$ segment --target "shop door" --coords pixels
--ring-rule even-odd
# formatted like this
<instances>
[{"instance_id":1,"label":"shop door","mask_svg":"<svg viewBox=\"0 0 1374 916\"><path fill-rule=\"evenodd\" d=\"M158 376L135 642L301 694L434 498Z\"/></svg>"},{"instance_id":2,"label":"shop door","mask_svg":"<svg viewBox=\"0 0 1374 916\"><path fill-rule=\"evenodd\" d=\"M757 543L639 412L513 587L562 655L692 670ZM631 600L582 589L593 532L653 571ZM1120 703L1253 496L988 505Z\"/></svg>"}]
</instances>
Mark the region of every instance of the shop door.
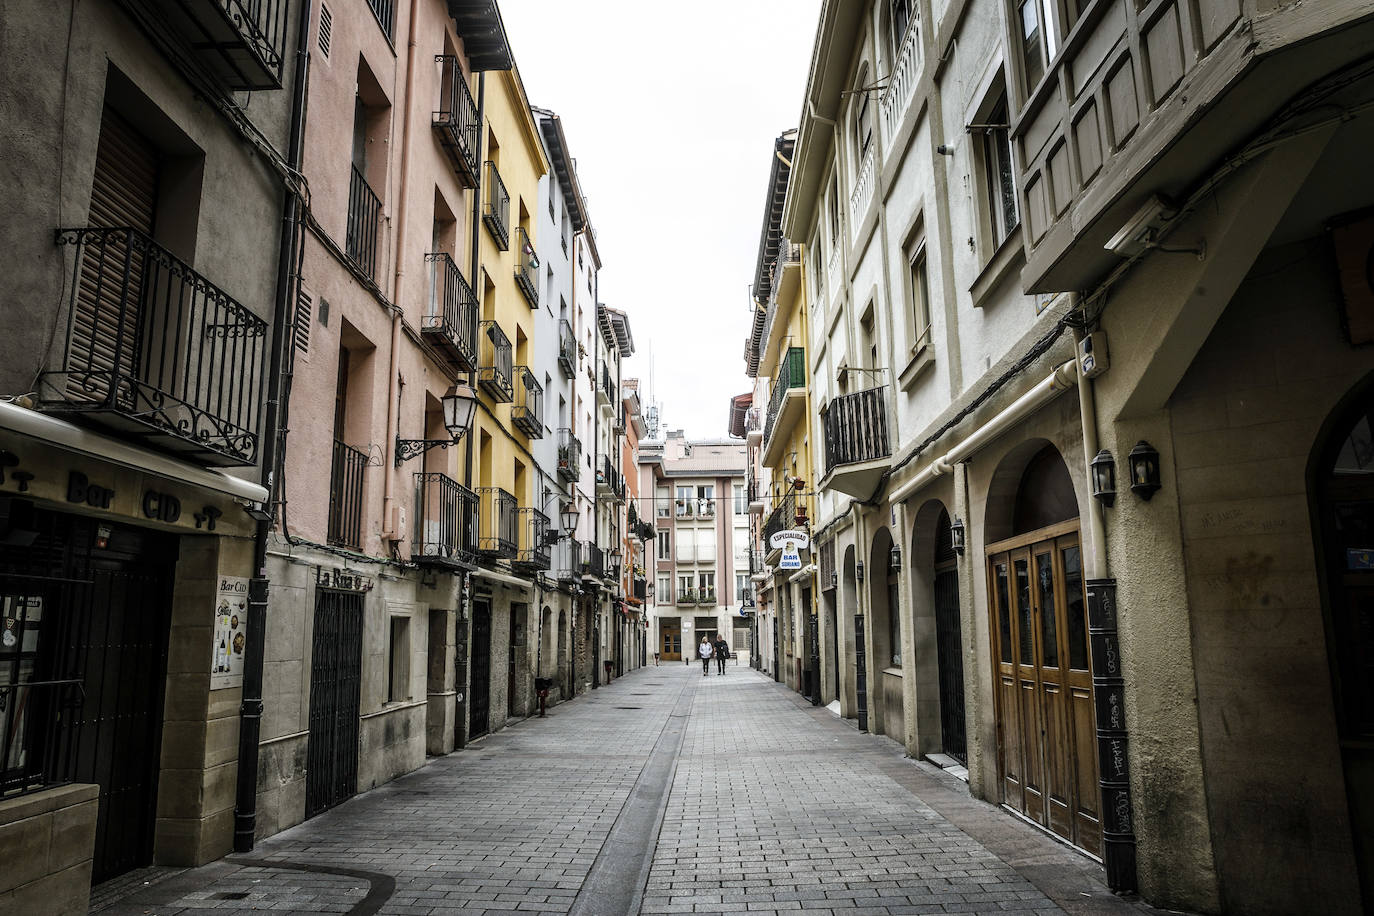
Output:
<instances>
[{"instance_id":1,"label":"shop door","mask_svg":"<svg viewBox=\"0 0 1374 916\"><path fill-rule=\"evenodd\" d=\"M1005 803L1058 835L1093 854L1101 855L1100 803L1084 586L1077 529L1074 522L990 547L989 572L993 610L999 764Z\"/></svg>"},{"instance_id":2,"label":"shop door","mask_svg":"<svg viewBox=\"0 0 1374 916\"><path fill-rule=\"evenodd\" d=\"M674 661L681 660L682 645L681 628L680 622L669 623L665 621L660 623L661 631L661 659L667 661Z\"/></svg>"},{"instance_id":3,"label":"shop door","mask_svg":"<svg viewBox=\"0 0 1374 916\"><path fill-rule=\"evenodd\" d=\"M458 750L465 746L467 738L467 723L466 712L468 708L468 692L466 688L469 668L469 639L468 622L460 616L457 623L455 639L455 683L457 692L455 718L455 745Z\"/></svg>"},{"instance_id":4,"label":"shop door","mask_svg":"<svg viewBox=\"0 0 1374 916\"><path fill-rule=\"evenodd\" d=\"M953 569L936 571L934 587L934 606L936 622L938 677L940 704L942 752L967 765L965 706L957 571Z\"/></svg>"},{"instance_id":5,"label":"shop door","mask_svg":"<svg viewBox=\"0 0 1374 916\"><path fill-rule=\"evenodd\" d=\"M306 817L313 817L356 794L359 747L359 728L363 610L363 594L319 588L317 592L313 637L309 721Z\"/></svg>"},{"instance_id":6,"label":"shop door","mask_svg":"<svg viewBox=\"0 0 1374 916\"><path fill-rule=\"evenodd\" d=\"M471 679L470 695L471 713L470 733L473 738L486 734L489 729L490 680L491 672L491 607L488 599L476 599L473 603Z\"/></svg>"},{"instance_id":7,"label":"shop door","mask_svg":"<svg viewBox=\"0 0 1374 916\"><path fill-rule=\"evenodd\" d=\"M66 780L100 786L92 880L99 882L152 862L167 642L176 539L111 524L104 546L97 546L95 523L90 519L38 511L35 520L38 538L29 546L0 546L0 705L0 795Z\"/></svg>"}]
</instances>

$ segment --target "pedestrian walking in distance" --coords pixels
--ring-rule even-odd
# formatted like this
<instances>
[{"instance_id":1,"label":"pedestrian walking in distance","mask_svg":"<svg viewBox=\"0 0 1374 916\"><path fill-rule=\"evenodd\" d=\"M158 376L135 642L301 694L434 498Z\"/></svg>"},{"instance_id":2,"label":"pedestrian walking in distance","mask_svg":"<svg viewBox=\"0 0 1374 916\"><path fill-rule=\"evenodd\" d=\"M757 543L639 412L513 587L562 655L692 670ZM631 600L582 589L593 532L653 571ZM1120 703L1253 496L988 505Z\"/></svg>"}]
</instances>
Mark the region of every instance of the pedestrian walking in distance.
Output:
<instances>
[{"instance_id":1,"label":"pedestrian walking in distance","mask_svg":"<svg viewBox=\"0 0 1374 916\"><path fill-rule=\"evenodd\" d=\"M725 664L726 660L729 656L729 646L723 635L718 633L715 640L714 647L714 653L718 669L718 675L723 675L725 672Z\"/></svg>"},{"instance_id":2,"label":"pedestrian walking in distance","mask_svg":"<svg viewBox=\"0 0 1374 916\"><path fill-rule=\"evenodd\" d=\"M703 634L701 642L698 649L698 653L703 665L703 676L707 676L709 673L710 662L714 653L714 649L707 635Z\"/></svg>"}]
</instances>

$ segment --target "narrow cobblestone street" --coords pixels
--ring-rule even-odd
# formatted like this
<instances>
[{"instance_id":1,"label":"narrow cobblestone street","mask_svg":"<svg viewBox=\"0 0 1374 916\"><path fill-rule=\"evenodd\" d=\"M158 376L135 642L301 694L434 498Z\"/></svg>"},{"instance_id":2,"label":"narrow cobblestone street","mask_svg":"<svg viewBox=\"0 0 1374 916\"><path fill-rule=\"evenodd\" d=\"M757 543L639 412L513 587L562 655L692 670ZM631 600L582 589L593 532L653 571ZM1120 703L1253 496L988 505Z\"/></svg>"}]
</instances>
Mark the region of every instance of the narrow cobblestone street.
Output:
<instances>
[{"instance_id":1,"label":"narrow cobblestone street","mask_svg":"<svg viewBox=\"0 0 1374 916\"><path fill-rule=\"evenodd\" d=\"M396 914L791 912L860 914L1053 912L1110 913L1145 909L1107 894L1092 863L994 808L972 800L954 778L904 758L895 742L863 734L749 668L731 666L724 677L677 664L637 671L538 719L526 720L261 843L253 854L182 872L152 870L137 876L123 896L96 888L92 912L168 916L212 909L218 913L279 912L391 913Z\"/></svg>"}]
</instances>

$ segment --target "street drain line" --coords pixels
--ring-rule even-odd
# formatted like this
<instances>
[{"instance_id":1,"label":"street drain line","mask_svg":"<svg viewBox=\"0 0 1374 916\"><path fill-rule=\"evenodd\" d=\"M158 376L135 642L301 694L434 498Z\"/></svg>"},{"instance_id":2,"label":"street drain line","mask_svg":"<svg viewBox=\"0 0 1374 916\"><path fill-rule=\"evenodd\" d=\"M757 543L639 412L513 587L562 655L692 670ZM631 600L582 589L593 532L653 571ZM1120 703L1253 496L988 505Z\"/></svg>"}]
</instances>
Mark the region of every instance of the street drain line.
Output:
<instances>
[{"instance_id":1,"label":"street drain line","mask_svg":"<svg viewBox=\"0 0 1374 916\"><path fill-rule=\"evenodd\" d=\"M569 916L629 916L639 911L667 805L697 684L696 678L687 678L663 729L578 893L569 912Z\"/></svg>"},{"instance_id":2,"label":"street drain line","mask_svg":"<svg viewBox=\"0 0 1374 916\"><path fill-rule=\"evenodd\" d=\"M224 860L236 865L279 870L292 870L319 874L336 875L363 879L369 882L369 892L347 911L347 916L374 916L395 892L395 877L381 873L330 865L247 858L232 856Z\"/></svg>"}]
</instances>

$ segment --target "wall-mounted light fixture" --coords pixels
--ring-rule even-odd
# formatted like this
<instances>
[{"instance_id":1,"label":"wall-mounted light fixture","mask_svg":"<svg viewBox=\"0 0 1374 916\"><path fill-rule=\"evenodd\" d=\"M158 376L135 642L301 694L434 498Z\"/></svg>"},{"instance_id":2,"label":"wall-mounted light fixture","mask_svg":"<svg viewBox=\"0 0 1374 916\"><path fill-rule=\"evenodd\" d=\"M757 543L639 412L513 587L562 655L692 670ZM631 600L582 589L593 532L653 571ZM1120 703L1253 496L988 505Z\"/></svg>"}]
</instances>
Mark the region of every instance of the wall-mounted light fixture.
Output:
<instances>
[{"instance_id":1,"label":"wall-mounted light fixture","mask_svg":"<svg viewBox=\"0 0 1374 916\"><path fill-rule=\"evenodd\" d=\"M1155 492L1161 488L1159 452L1146 441L1140 440L1128 455L1131 477L1131 490L1144 500L1149 501Z\"/></svg>"},{"instance_id":2,"label":"wall-mounted light fixture","mask_svg":"<svg viewBox=\"0 0 1374 916\"><path fill-rule=\"evenodd\" d=\"M578 519L578 514L575 502L569 501L562 504L560 515L560 519L565 535L570 538L574 535Z\"/></svg>"},{"instance_id":3,"label":"wall-mounted light fixture","mask_svg":"<svg viewBox=\"0 0 1374 916\"><path fill-rule=\"evenodd\" d=\"M1110 507L1114 505L1116 490L1114 458L1110 451L1102 448L1090 463L1091 487L1093 497L1097 499L1106 507Z\"/></svg>"},{"instance_id":4,"label":"wall-mounted light fixture","mask_svg":"<svg viewBox=\"0 0 1374 916\"><path fill-rule=\"evenodd\" d=\"M457 443L471 427L476 404L475 390L468 385L458 384L449 389L441 400L445 428L451 439L430 439L408 440L397 437L394 466L399 467L403 462L420 455L435 447L446 448Z\"/></svg>"},{"instance_id":5,"label":"wall-mounted light fixture","mask_svg":"<svg viewBox=\"0 0 1374 916\"><path fill-rule=\"evenodd\" d=\"M900 546L894 542L890 550L889 557L889 572L897 572L901 571L901 553Z\"/></svg>"},{"instance_id":6,"label":"wall-mounted light fixture","mask_svg":"<svg viewBox=\"0 0 1374 916\"><path fill-rule=\"evenodd\" d=\"M836 572L831 572L831 586L832 590L837 588L838 582L838 576Z\"/></svg>"},{"instance_id":7,"label":"wall-mounted light fixture","mask_svg":"<svg viewBox=\"0 0 1374 916\"><path fill-rule=\"evenodd\" d=\"M864 582L864 565L862 561L857 561L855 570L857 582L862 583Z\"/></svg>"},{"instance_id":8,"label":"wall-mounted light fixture","mask_svg":"<svg viewBox=\"0 0 1374 916\"><path fill-rule=\"evenodd\" d=\"M950 526L951 541L952 547L955 553L962 556L965 550L966 536L965 525L961 518L956 516Z\"/></svg>"}]
</instances>

